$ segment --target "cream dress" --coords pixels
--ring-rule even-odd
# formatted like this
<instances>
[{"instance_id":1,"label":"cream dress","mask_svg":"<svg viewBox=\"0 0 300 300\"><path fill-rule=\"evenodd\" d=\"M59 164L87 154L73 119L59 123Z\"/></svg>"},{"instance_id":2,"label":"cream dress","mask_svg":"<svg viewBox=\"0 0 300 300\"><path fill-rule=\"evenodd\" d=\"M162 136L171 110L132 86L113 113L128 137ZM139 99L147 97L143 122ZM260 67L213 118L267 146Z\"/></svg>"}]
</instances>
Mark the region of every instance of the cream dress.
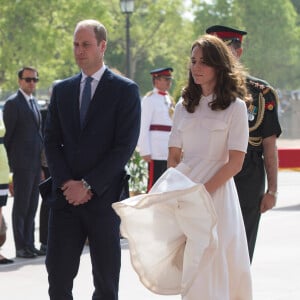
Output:
<instances>
[{"instance_id":1,"label":"cream dress","mask_svg":"<svg viewBox=\"0 0 300 300\"><path fill-rule=\"evenodd\" d=\"M207 104L212 100L212 96L203 97L194 113L188 113L180 102L176 107L173 126L169 142L169 147L178 147L183 149L183 160L176 168L196 183L206 183L228 160L228 150L237 150L246 152L248 141L248 124L246 106L244 102L238 99L225 110L213 112ZM200 268L197 276L187 294L183 296L183 300L247 300L252 299L250 265L245 231L237 193L233 179L230 179L211 196L217 217L217 225L218 247L215 256L204 269ZM203 256L211 257L208 250Z\"/></svg>"},{"instance_id":2,"label":"cream dress","mask_svg":"<svg viewBox=\"0 0 300 300\"><path fill-rule=\"evenodd\" d=\"M203 184L209 180L228 160L228 150L246 151L248 140L248 125L246 107L245 103L238 99L225 110L221 111L212 111L208 105L212 97L202 97L199 105L194 113L188 113L180 101L176 106L173 125L169 142L169 147L178 147L183 149L183 155L182 162L175 168L169 168L160 178L147 194L136 196L113 204L113 207L121 219L121 234L128 239L132 264L141 281L149 290L159 294L181 294L183 300L252 300L252 293L250 267L246 237L237 194L233 179L229 180L212 195L207 192Z\"/></svg>"}]
</instances>

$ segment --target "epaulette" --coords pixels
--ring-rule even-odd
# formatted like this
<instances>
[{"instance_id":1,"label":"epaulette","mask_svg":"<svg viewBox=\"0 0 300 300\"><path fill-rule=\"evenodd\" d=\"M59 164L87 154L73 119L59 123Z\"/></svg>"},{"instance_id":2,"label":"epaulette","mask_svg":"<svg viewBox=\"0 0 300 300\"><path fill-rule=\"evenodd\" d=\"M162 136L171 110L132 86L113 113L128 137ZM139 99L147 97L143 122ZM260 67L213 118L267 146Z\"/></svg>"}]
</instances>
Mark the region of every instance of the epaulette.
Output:
<instances>
[{"instance_id":1,"label":"epaulette","mask_svg":"<svg viewBox=\"0 0 300 300\"><path fill-rule=\"evenodd\" d=\"M261 93L266 94L269 90L269 86L265 82L257 80L251 79L253 78L248 78L247 81L248 86L249 86L253 89L259 92L263 92Z\"/></svg>"},{"instance_id":2,"label":"epaulette","mask_svg":"<svg viewBox=\"0 0 300 300\"><path fill-rule=\"evenodd\" d=\"M176 103L174 99L170 94L169 97L173 106L175 106Z\"/></svg>"},{"instance_id":3,"label":"epaulette","mask_svg":"<svg viewBox=\"0 0 300 300\"><path fill-rule=\"evenodd\" d=\"M148 97L152 95L154 93L153 90L148 92L147 92L144 97Z\"/></svg>"},{"instance_id":4,"label":"epaulette","mask_svg":"<svg viewBox=\"0 0 300 300\"><path fill-rule=\"evenodd\" d=\"M250 90L254 91L259 94L262 94L265 100L265 110L267 110L272 111L278 102L278 98L276 93L273 88L269 85L269 83L260 79L250 76L248 77L247 78L247 84L249 89L250 87Z\"/></svg>"},{"instance_id":5,"label":"epaulette","mask_svg":"<svg viewBox=\"0 0 300 300\"><path fill-rule=\"evenodd\" d=\"M269 86L267 89L265 89L263 93L265 98L265 109L270 111L274 110L275 107L279 105L279 101L277 93L273 88Z\"/></svg>"}]
</instances>

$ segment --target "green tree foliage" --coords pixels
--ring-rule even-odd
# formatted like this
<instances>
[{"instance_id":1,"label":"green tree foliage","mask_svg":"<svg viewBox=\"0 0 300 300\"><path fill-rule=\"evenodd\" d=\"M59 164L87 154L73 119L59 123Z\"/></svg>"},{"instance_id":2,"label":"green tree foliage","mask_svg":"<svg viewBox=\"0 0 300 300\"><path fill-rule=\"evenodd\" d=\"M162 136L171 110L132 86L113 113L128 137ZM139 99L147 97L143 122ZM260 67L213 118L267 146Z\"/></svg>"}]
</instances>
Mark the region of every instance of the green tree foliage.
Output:
<instances>
[{"instance_id":1,"label":"green tree foliage","mask_svg":"<svg viewBox=\"0 0 300 300\"><path fill-rule=\"evenodd\" d=\"M154 68L166 66L173 66L175 79L172 92L177 100L187 77L187 68L191 43L200 35L204 33L205 28L214 24L232 25L248 31L244 46L243 62L254 75L264 78L276 86L287 88L299 88L299 25L297 28L299 1L283 0L255 0L251 1L241 0L191 0L195 19L185 17L187 9L182 0L135 0L135 9L130 17L131 53L131 76L140 86L142 95L152 88L149 71ZM40 75L39 88L48 89L53 80L70 76L78 71L73 56L72 43L74 26L79 20L91 18L100 20L108 28L108 48L105 59L107 65L125 74L126 54L125 16L121 13L119 0L0 0L0 87L2 91L17 89L16 71L24 65L32 65L38 68Z\"/></svg>"},{"instance_id":2,"label":"green tree foliage","mask_svg":"<svg viewBox=\"0 0 300 300\"><path fill-rule=\"evenodd\" d=\"M170 66L174 68L174 75L177 83L181 82L186 75L186 61L188 56L189 42L191 41L192 31L190 22L182 17L184 9L182 0L143 0L141 1L135 1L135 9L130 18L131 50L131 78L135 79L139 84L143 93L152 88L152 82L149 73L151 69ZM115 36L110 47L115 50L107 54L108 59L114 56L114 61L117 62L117 66L121 71L125 70L125 29L122 24L125 26L125 16L122 16L121 25L117 23L118 29L114 32Z\"/></svg>"},{"instance_id":3,"label":"green tree foliage","mask_svg":"<svg viewBox=\"0 0 300 300\"><path fill-rule=\"evenodd\" d=\"M298 14L300 13L300 1L298 0L291 0L291 1L295 8Z\"/></svg>"},{"instance_id":4,"label":"green tree foliage","mask_svg":"<svg viewBox=\"0 0 300 300\"><path fill-rule=\"evenodd\" d=\"M299 72L300 68L299 59L299 39L297 35L297 14L290 0L275 0L269 1L254 0L250 2L245 0L239 0L242 14L244 15L243 22L244 26L249 33L246 41L244 58L247 65L252 73L260 77L265 78L274 85L281 88L291 88L299 82Z\"/></svg>"},{"instance_id":5,"label":"green tree foliage","mask_svg":"<svg viewBox=\"0 0 300 300\"><path fill-rule=\"evenodd\" d=\"M49 87L53 80L66 77L78 71L73 59L72 46L73 31L76 23L83 18L99 18L110 27L111 21L107 7L103 4L92 1L80 1L56 0L24 0L8 1L0 0L1 9L0 28L0 57L1 61L0 72L0 83L2 89L12 89L17 87L16 72L21 66L30 65L34 66L38 69L41 80L39 84L40 87Z\"/></svg>"},{"instance_id":6,"label":"green tree foliage","mask_svg":"<svg viewBox=\"0 0 300 300\"><path fill-rule=\"evenodd\" d=\"M48 88L53 80L60 78L64 78L73 74L79 70L73 60L72 46L73 32L75 25L79 20L92 18L100 20L108 29L108 48L105 59L106 64L124 73L125 67L125 53L126 49L125 28L125 16L121 13L119 0L105 0L99 1L73 0L0 0L1 9L0 16L0 85L2 90L13 89L17 88L16 71L24 65L31 65L38 68L40 76L39 88ZM135 2L135 10L131 17L131 54L132 78L137 80L143 93L152 87L149 72L152 68L171 65L175 69L176 79L183 75L183 62L186 55L188 46L187 42L189 33L186 20L182 19L183 5L181 0L164 0L156 1L144 0Z\"/></svg>"},{"instance_id":7,"label":"green tree foliage","mask_svg":"<svg viewBox=\"0 0 300 300\"><path fill-rule=\"evenodd\" d=\"M247 31L248 33L244 40L244 53L242 57L243 62L251 74L269 81L272 85L282 88L294 88L299 87L300 66L299 57L299 27L297 27L297 13L294 6L290 0L254 0L250 1L246 0L217 0L205 2L194 0L195 11L194 34L196 35L203 34L206 27L216 24L225 25L242 29Z\"/></svg>"},{"instance_id":8,"label":"green tree foliage","mask_svg":"<svg viewBox=\"0 0 300 300\"><path fill-rule=\"evenodd\" d=\"M297 19L297 26L300 26L300 0L291 0L292 4L293 4L296 11L297 11L297 16L298 14Z\"/></svg>"}]
</instances>

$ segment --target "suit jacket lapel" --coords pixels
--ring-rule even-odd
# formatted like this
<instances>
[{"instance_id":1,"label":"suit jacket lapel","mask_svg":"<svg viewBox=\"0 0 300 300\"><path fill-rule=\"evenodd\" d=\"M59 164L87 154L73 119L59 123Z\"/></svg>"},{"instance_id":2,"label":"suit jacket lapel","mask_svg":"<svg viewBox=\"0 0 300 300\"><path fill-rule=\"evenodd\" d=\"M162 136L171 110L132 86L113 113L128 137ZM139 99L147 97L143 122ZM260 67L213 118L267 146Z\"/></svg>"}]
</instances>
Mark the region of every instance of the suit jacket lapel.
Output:
<instances>
[{"instance_id":1,"label":"suit jacket lapel","mask_svg":"<svg viewBox=\"0 0 300 300\"><path fill-rule=\"evenodd\" d=\"M80 90L81 74L79 74L74 77L71 80L68 92L69 103L69 107L71 111L72 121L74 127L76 131L76 132L80 133L81 129L80 122L79 101L80 94Z\"/></svg>"},{"instance_id":2,"label":"suit jacket lapel","mask_svg":"<svg viewBox=\"0 0 300 300\"><path fill-rule=\"evenodd\" d=\"M25 98L23 94L19 91L18 90L18 95L21 105L21 106L23 110L24 111L28 114L30 114L30 116L34 122L37 126L38 128L38 124L33 112L30 107L28 102Z\"/></svg>"}]
</instances>

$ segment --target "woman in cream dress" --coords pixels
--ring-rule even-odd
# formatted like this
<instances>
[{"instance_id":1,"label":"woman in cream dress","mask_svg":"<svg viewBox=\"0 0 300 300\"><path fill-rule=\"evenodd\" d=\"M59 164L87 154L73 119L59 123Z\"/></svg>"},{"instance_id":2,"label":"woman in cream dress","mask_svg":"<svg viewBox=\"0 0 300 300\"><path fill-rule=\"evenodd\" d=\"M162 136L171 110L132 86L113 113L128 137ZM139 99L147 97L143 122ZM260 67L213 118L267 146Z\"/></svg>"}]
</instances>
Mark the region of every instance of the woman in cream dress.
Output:
<instances>
[{"instance_id":1,"label":"woman in cream dress","mask_svg":"<svg viewBox=\"0 0 300 300\"><path fill-rule=\"evenodd\" d=\"M182 99L176 106L173 126L169 142L169 154L168 163L169 167L174 167L196 183L202 183L211 196L217 217L217 225L218 247L212 259L208 250L204 255L209 261L204 268L200 269L187 294L183 296L183 300L245 300L252 299L250 264L244 227L237 194L233 179L234 175L238 173L242 166L248 142L248 130L247 111L245 102L239 98L246 98L246 92L242 70L221 40L211 36L204 36L192 45L189 79L188 84L183 90Z\"/></svg>"},{"instance_id":2,"label":"woman in cream dress","mask_svg":"<svg viewBox=\"0 0 300 300\"><path fill-rule=\"evenodd\" d=\"M243 221L233 177L241 169L248 142L248 125L246 104L244 100L247 94L244 79L245 75L241 67L223 42L215 36L205 35L192 45L188 84L183 90L181 99L176 106L169 142L168 170L159 178L148 194L140 195L114 203L113 207L121 219L121 234L128 239L132 264L142 283L150 290L158 294L180 294L183 300L252 300L252 294L249 255Z\"/></svg>"}]
</instances>

